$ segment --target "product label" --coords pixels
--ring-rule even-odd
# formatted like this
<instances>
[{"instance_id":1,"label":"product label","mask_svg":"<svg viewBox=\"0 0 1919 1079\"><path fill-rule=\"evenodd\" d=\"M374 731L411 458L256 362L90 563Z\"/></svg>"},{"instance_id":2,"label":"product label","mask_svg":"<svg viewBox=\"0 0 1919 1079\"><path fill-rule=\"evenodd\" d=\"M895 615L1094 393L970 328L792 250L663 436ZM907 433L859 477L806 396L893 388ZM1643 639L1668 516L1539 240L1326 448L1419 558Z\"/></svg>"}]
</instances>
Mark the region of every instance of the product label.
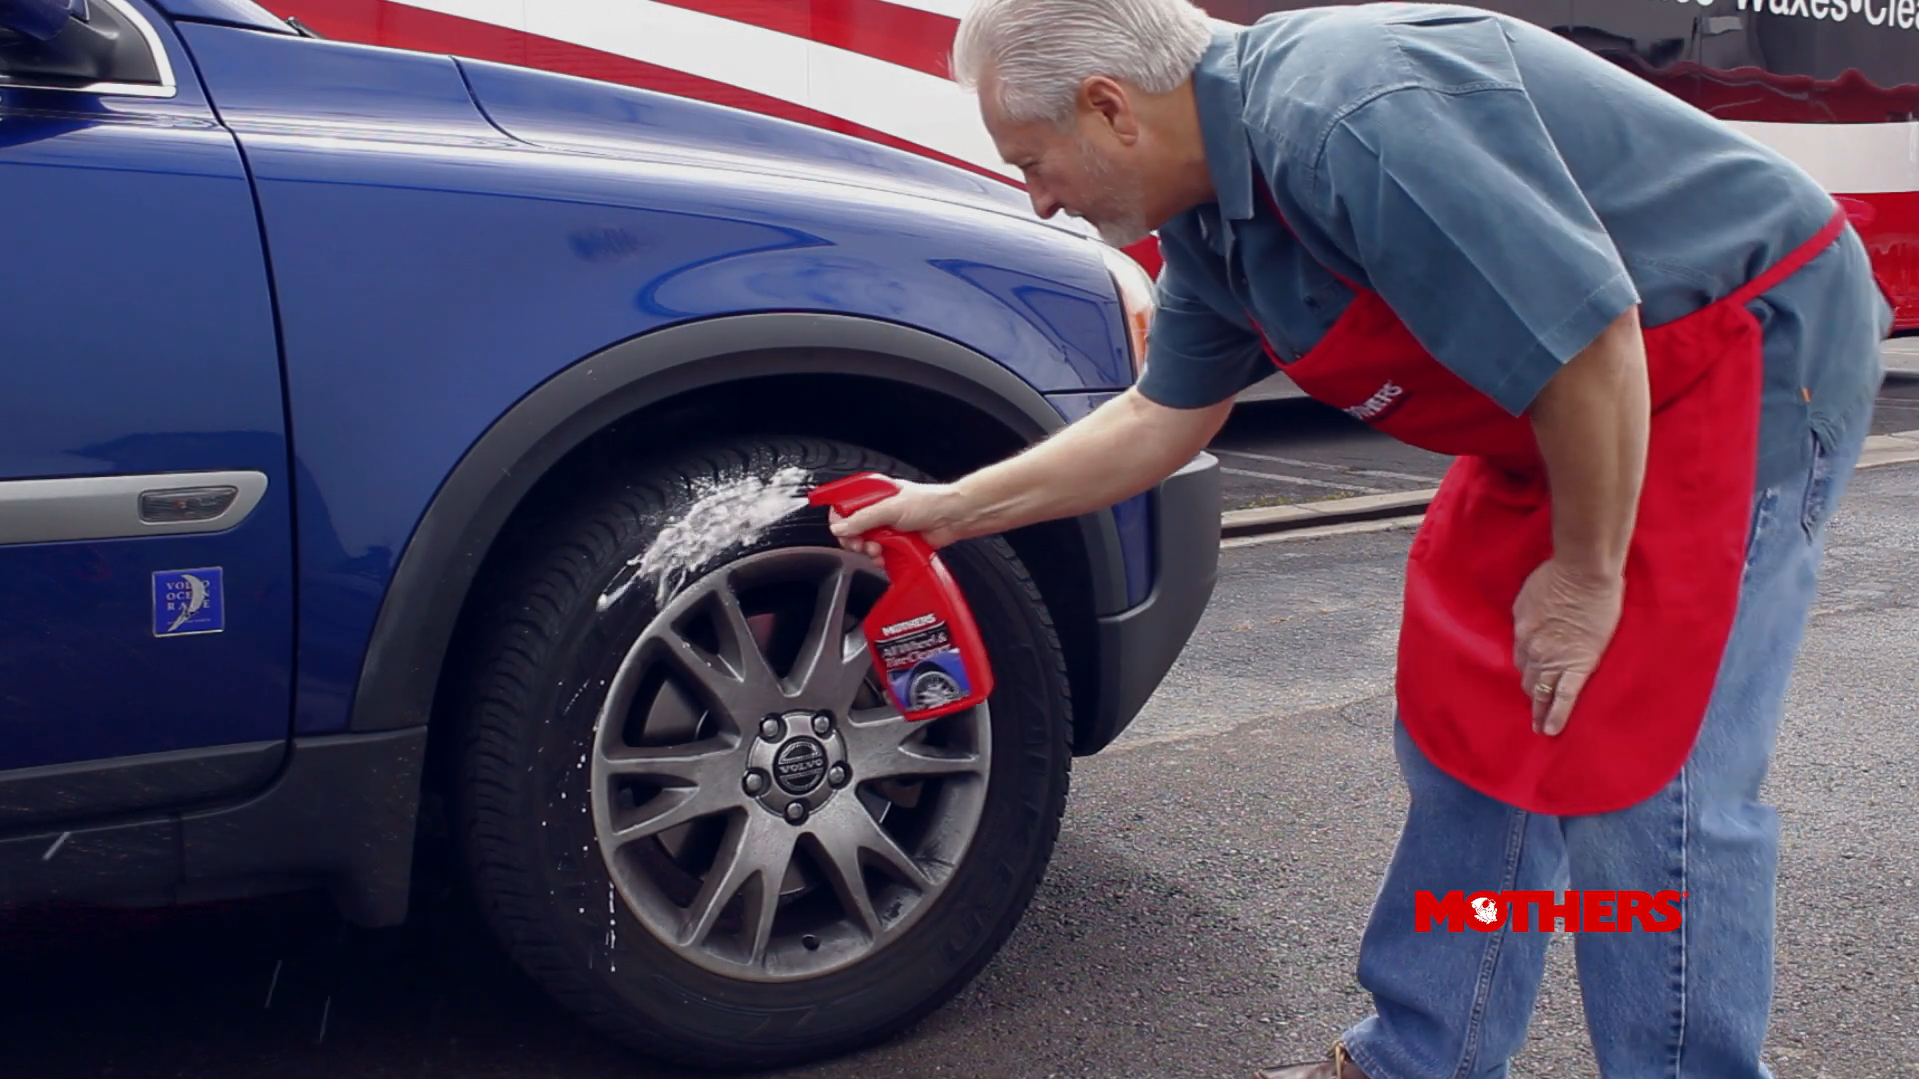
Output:
<instances>
[{"instance_id":1,"label":"product label","mask_svg":"<svg viewBox=\"0 0 1919 1079\"><path fill-rule=\"evenodd\" d=\"M899 630L903 635L880 641L876 647L891 692L904 711L912 712L932 709L962 699L972 691L961 655L953 643L948 626L931 614L883 627L882 632L889 634Z\"/></svg>"}]
</instances>

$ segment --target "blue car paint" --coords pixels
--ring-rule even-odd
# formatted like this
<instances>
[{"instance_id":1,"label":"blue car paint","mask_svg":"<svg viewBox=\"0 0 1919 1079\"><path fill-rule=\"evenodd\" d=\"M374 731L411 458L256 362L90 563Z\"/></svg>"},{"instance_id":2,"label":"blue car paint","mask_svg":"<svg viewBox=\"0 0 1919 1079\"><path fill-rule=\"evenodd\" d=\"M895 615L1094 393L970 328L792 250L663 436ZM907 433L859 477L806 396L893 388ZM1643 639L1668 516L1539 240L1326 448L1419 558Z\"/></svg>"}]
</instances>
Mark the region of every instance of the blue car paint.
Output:
<instances>
[{"instance_id":1,"label":"blue car paint","mask_svg":"<svg viewBox=\"0 0 1919 1079\"><path fill-rule=\"evenodd\" d=\"M919 197L889 205L878 235L946 247L954 235L952 223L925 230L913 228L928 199L990 211L1019 223L1009 227L1028 243L1010 250L999 233L985 258L929 258L926 263L987 294L991 325L969 329L963 318L946 325L918 322L998 357L1041 390L1123 386L1131 383L1127 345L1115 321L1119 309L1104 271L1081 251L1063 254L1055 237L1035 226L1028 200L1007 185L912 155L820 130L693 101L577 78L465 59L459 65L480 108L502 131L541 148L639 166L723 169L736 181L763 176L777 199L798 178L819 182L835 218L845 224L844 209L870 198L879 176L885 189ZM730 252L724 274L686 272L672 284L679 292L695 291L700 306L657 310L665 318L705 315L714 299L758 295L771 304L919 319L926 313L909 310L900 264L915 258L911 247L895 254L880 241L881 259L848 260L844 251L805 250L797 260L738 262ZM792 236L791 248L849 248L852 237L814 235L810 225ZM931 281L914 289L936 300L953 291ZM994 334L1010 313L1023 323ZM848 288L874 291L866 298L845 294ZM726 275L753 275L741 282Z\"/></svg>"},{"instance_id":2,"label":"blue car paint","mask_svg":"<svg viewBox=\"0 0 1919 1079\"><path fill-rule=\"evenodd\" d=\"M242 527L219 535L156 537L102 542L0 546L0 770L285 737L293 658L291 495L277 344L253 197L233 137L215 122L185 54L160 24L179 86L171 99L102 98L49 91L0 88L0 205L32 209L7 215L0 289L0 480L248 468L268 476L266 496ZM152 634L152 573L209 566L224 567L226 631L184 639L161 639Z\"/></svg>"},{"instance_id":3,"label":"blue car paint","mask_svg":"<svg viewBox=\"0 0 1919 1079\"><path fill-rule=\"evenodd\" d=\"M217 0L164 0L175 14L208 21L157 24L182 85L170 101L103 99L0 90L0 106L34 110L0 117L0 202L84 209L32 215L9 240L67 289L0 293L12 358L0 367L0 398L26 405L36 422L0 425L0 479L245 466L269 475L267 497L243 527L219 535L0 548L12 608L57 621L62 636L0 629L0 647L36 709L7 708L6 718L74 717L0 742L0 768L284 737L290 702L298 734L343 730L369 632L399 555L447 472L498 416L542 381L605 346L677 322L748 310L827 310L915 324L994 357L1073 416L1087 391L1111 391L1131 381L1112 286L1095 252L1032 220L1019 199L972 175L829 133L672 98L535 72L297 37L242 28L251 5ZM171 640L151 637L152 573L223 566L225 632ZM1145 596L1146 535L1122 519L1130 594Z\"/></svg>"},{"instance_id":4,"label":"blue car paint","mask_svg":"<svg viewBox=\"0 0 1919 1079\"><path fill-rule=\"evenodd\" d=\"M668 161L787 176L801 172L870 187L875 176L885 176L887 186L931 197L964 202L1031 220L1030 204L1024 196L1004 183L865 141L696 100L504 64L463 59L458 62L484 113L503 130L537 146L638 160Z\"/></svg>"}]
</instances>

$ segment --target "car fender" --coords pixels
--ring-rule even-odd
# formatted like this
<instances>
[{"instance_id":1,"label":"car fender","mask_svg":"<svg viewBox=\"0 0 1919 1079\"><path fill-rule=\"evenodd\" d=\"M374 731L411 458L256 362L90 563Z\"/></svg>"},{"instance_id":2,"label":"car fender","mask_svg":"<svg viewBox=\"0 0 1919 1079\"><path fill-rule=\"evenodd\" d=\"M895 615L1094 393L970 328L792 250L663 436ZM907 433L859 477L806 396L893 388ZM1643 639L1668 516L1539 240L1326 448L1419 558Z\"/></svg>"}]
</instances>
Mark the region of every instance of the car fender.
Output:
<instances>
[{"instance_id":1,"label":"car fender","mask_svg":"<svg viewBox=\"0 0 1919 1079\"><path fill-rule=\"evenodd\" d=\"M931 389L978 409L1031 443L1065 425L1059 413L1043 396L994 361L951 341L910 327L851 316L796 313L760 313L673 326L610 347L559 374L519 401L469 449L435 495L402 554L380 607L352 703L350 729L359 732L397 729L427 723L441 668L465 598L492 543L535 483L569 452L627 414L705 387L768 375L812 373L861 376ZM1077 519L1089 555L1096 610L1123 608L1126 594L1118 532L1110 513L1099 512Z\"/></svg>"}]
</instances>

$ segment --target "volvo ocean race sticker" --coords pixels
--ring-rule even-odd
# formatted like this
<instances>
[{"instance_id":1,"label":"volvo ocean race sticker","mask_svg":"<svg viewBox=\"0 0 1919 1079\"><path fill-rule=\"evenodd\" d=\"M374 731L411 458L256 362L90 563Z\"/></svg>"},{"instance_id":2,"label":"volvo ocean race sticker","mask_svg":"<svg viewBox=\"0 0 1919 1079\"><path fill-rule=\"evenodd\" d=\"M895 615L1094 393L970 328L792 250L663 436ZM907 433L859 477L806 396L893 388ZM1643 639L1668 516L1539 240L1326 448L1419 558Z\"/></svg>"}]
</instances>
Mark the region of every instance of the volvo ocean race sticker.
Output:
<instances>
[{"instance_id":1,"label":"volvo ocean race sticker","mask_svg":"<svg viewBox=\"0 0 1919 1079\"><path fill-rule=\"evenodd\" d=\"M221 567L184 570L157 571L152 574L153 602L153 633L157 638L222 632L224 628L224 606Z\"/></svg>"}]
</instances>

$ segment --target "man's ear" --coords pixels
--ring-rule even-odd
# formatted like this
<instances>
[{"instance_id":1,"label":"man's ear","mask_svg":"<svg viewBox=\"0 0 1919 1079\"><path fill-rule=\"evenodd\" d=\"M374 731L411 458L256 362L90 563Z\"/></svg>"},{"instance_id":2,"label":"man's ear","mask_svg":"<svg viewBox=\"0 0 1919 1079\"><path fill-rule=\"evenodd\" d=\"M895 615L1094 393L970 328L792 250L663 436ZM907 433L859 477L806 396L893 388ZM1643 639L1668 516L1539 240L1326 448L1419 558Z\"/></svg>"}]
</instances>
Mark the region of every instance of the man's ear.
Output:
<instances>
[{"instance_id":1,"label":"man's ear","mask_svg":"<svg viewBox=\"0 0 1919 1079\"><path fill-rule=\"evenodd\" d=\"M1090 113L1111 130L1115 138L1123 144L1130 145L1140 136L1138 118L1126 87L1107 76L1091 76L1081 84L1077 102L1082 112Z\"/></svg>"}]
</instances>

